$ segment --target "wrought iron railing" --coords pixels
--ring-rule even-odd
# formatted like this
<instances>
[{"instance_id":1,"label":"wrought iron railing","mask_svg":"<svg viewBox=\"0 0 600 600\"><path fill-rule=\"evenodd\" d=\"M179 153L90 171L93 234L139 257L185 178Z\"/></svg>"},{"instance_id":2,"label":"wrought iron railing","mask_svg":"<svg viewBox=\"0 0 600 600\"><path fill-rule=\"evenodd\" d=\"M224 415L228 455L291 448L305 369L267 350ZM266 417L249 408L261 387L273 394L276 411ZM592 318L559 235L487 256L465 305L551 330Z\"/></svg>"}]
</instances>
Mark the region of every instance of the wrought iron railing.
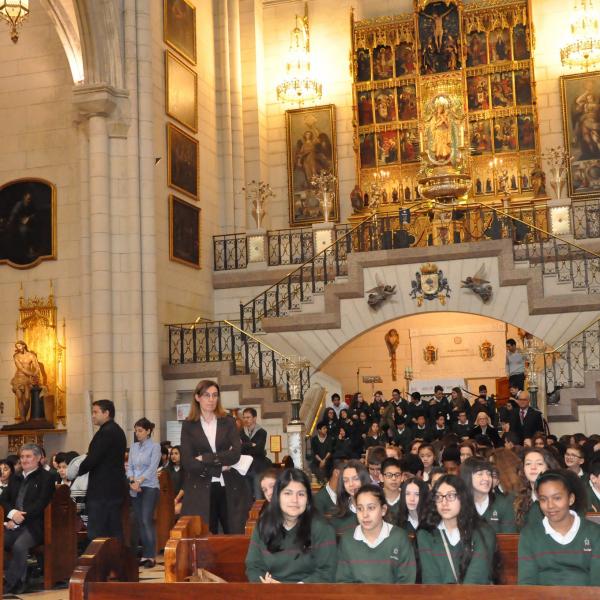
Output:
<instances>
[{"instance_id":1,"label":"wrought iron railing","mask_svg":"<svg viewBox=\"0 0 600 600\"><path fill-rule=\"evenodd\" d=\"M273 387L277 389L278 401L291 401L288 379L284 371L284 362L285 356L272 347L243 331L234 323L223 321L203 321L196 323L173 324L168 325L169 337L169 365L176 365L194 363L231 362L233 374L253 375L253 386L257 388ZM300 374L300 396L302 400L310 385L310 368L304 368Z\"/></svg>"},{"instance_id":2,"label":"wrought iron railing","mask_svg":"<svg viewBox=\"0 0 600 600\"><path fill-rule=\"evenodd\" d=\"M574 201L571 208L573 234L576 239L595 238L600 237L600 198L578 201Z\"/></svg>"},{"instance_id":3,"label":"wrought iron railing","mask_svg":"<svg viewBox=\"0 0 600 600\"><path fill-rule=\"evenodd\" d=\"M246 268L248 259L247 242L247 238L245 233L233 233L235 234L217 235L213 237L213 252L214 262L213 266L215 271L222 271Z\"/></svg>"}]
</instances>

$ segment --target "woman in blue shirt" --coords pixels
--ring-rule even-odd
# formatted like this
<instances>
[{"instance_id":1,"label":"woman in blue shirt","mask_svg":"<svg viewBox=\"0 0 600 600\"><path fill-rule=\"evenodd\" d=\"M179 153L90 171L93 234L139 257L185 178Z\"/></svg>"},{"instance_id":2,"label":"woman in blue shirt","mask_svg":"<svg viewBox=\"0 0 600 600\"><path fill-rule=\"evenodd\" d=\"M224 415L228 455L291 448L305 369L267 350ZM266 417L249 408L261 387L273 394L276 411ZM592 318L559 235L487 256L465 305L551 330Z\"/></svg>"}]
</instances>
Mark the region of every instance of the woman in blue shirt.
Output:
<instances>
[{"instance_id":1,"label":"woman in blue shirt","mask_svg":"<svg viewBox=\"0 0 600 600\"><path fill-rule=\"evenodd\" d=\"M140 565L149 568L155 567L156 541L156 531L154 521L154 513L159 494L159 486L157 470L160 462L161 454L160 444L151 440L150 438L155 425L146 418L141 418L134 425L134 430L136 441L130 449L127 473L134 512L138 523L143 552Z\"/></svg>"}]
</instances>

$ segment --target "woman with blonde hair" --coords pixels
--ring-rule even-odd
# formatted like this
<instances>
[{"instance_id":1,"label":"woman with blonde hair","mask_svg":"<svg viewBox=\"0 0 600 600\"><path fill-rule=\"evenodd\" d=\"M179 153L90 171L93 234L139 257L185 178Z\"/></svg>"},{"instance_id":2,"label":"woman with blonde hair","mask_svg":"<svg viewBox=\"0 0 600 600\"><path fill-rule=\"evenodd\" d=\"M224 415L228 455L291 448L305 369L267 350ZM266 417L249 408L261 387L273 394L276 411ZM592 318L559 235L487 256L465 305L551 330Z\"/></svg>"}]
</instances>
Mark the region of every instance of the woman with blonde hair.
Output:
<instances>
[{"instance_id":1,"label":"woman with blonde hair","mask_svg":"<svg viewBox=\"0 0 600 600\"><path fill-rule=\"evenodd\" d=\"M475 418L475 425L471 431L469 437L473 439L482 435L488 437L492 443L494 447L502 447L502 441L497 431L493 426L489 416L485 411L480 411Z\"/></svg>"}]
</instances>

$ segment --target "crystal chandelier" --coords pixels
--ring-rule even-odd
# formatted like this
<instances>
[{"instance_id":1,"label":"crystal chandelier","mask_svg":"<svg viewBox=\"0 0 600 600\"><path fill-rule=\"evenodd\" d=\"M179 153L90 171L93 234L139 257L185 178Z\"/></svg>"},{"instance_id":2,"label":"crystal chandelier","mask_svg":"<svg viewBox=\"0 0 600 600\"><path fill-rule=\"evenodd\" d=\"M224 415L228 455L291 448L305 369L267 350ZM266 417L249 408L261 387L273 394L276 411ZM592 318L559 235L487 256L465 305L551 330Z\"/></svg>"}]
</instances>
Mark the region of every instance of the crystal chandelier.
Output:
<instances>
[{"instance_id":1,"label":"crystal chandelier","mask_svg":"<svg viewBox=\"0 0 600 600\"><path fill-rule=\"evenodd\" d=\"M296 24L290 35L290 45L286 65L286 75L277 87L277 99L283 103L297 103L301 105L304 102L316 100L322 97L322 86L320 82L311 76L310 45L308 17L308 7L305 3L305 13L302 19L296 14Z\"/></svg>"},{"instance_id":2,"label":"crystal chandelier","mask_svg":"<svg viewBox=\"0 0 600 600\"><path fill-rule=\"evenodd\" d=\"M18 40L18 28L27 17L29 14L29 0L0 0L0 18L4 19L10 26L11 39L15 44Z\"/></svg>"},{"instance_id":3,"label":"crystal chandelier","mask_svg":"<svg viewBox=\"0 0 600 600\"><path fill-rule=\"evenodd\" d=\"M560 50L562 66L585 68L586 71L600 62L600 8L596 5L598 0L575 0L570 28L570 42Z\"/></svg>"}]
</instances>

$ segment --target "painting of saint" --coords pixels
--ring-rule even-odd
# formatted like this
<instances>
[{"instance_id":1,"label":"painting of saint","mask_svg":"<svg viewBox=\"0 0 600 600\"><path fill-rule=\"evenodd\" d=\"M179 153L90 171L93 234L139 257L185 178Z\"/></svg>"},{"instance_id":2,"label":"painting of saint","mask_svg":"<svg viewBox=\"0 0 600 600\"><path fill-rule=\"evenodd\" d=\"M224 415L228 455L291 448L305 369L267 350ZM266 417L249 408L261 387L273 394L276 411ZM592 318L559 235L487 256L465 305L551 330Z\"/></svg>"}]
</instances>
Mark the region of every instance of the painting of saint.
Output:
<instances>
[{"instance_id":1,"label":"painting of saint","mask_svg":"<svg viewBox=\"0 0 600 600\"><path fill-rule=\"evenodd\" d=\"M394 89L390 88L388 89L382 89L374 92L375 118L376 123L385 123L397 120L395 101L395 93Z\"/></svg>"},{"instance_id":2,"label":"painting of saint","mask_svg":"<svg viewBox=\"0 0 600 600\"><path fill-rule=\"evenodd\" d=\"M376 134L377 148L377 160L378 166L388 165L390 164L397 163L399 159L398 142L398 133L395 129L394 131L389 131L378 133Z\"/></svg>"},{"instance_id":3,"label":"painting of saint","mask_svg":"<svg viewBox=\"0 0 600 600\"><path fill-rule=\"evenodd\" d=\"M530 69L525 69L523 70L515 71L515 83L516 101L517 105L532 105L532 99Z\"/></svg>"},{"instance_id":4,"label":"painting of saint","mask_svg":"<svg viewBox=\"0 0 600 600\"><path fill-rule=\"evenodd\" d=\"M470 111L488 110L490 106L489 98L488 79L488 75L482 75L480 76L475 76L467 77L467 85L468 107Z\"/></svg>"},{"instance_id":5,"label":"painting of saint","mask_svg":"<svg viewBox=\"0 0 600 600\"><path fill-rule=\"evenodd\" d=\"M503 117L494 119L494 130L493 128L494 145L495 153L515 151L517 148L518 133L517 132L517 125L514 117Z\"/></svg>"},{"instance_id":6,"label":"painting of saint","mask_svg":"<svg viewBox=\"0 0 600 600\"><path fill-rule=\"evenodd\" d=\"M168 185L196 199L198 198L199 145L198 141L170 123L167 123L167 153L168 163L167 167L168 179Z\"/></svg>"},{"instance_id":7,"label":"painting of saint","mask_svg":"<svg viewBox=\"0 0 600 600\"><path fill-rule=\"evenodd\" d=\"M473 67L488 64L487 49L487 41L485 32L480 32L476 31L471 33L467 36L467 67Z\"/></svg>"},{"instance_id":8,"label":"painting of saint","mask_svg":"<svg viewBox=\"0 0 600 600\"><path fill-rule=\"evenodd\" d=\"M435 2L428 5L424 10L420 11L418 24L419 42L420 72L424 75L453 71L461 68L461 53L459 20L457 8L453 3L449 7L446 2Z\"/></svg>"},{"instance_id":9,"label":"painting of saint","mask_svg":"<svg viewBox=\"0 0 600 600\"><path fill-rule=\"evenodd\" d=\"M419 143L418 128L413 128L400 131L400 143L401 159L402 163L418 162L420 150L419 147Z\"/></svg>"},{"instance_id":10,"label":"painting of saint","mask_svg":"<svg viewBox=\"0 0 600 600\"><path fill-rule=\"evenodd\" d=\"M194 6L185 0L164 0L164 40L169 46L178 52L193 64L196 64L196 10Z\"/></svg>"},{"instance_id":11,"label":"painting of saint","mask_svg":"<svg viewBox=\"0 0 600 600\"><path fill-rule=\"evenodd\" d=\"M514 100L512 76L512 72L499 72L491 75L492 105L494 108L509 107L513 106Z\"/></svg>"},{"instance_id":12,"label":"painting of saint","mask_svg":"<svg viewBox=\"0 0 600 600\"><path fill-rule=\"evenodd\" d=\"M33 179L11 181L0 188L0 264L5 263L17 268L28 268L33 267L43 260L56 258L55 242L56 224L56 194L55 187L44 179Z\"/></svg>"},{"instance_id":13,"label":"painting of saint","mask_svg":"<svg viewBox=\"0 0 600 600\"><path fill-rule=\"evenodd\" d=\"M170 195L170 259L199 269L200 267L200 210L199 208L172 195Z\"/></svg>"},{"instance_id":14,"label":"painting of saint","mask_svg":"<svg viewBox=\"0 0 600 600\"><path fill-rule=\"evenodd\" d=\"M510 35L509 29L496 29L490 33L490 48L491 62L498 62L511 60L512 56L511 50Z\"/></svg>"},{"instance_id":15,"label":"painting of saint","mask_svg":"<svg viewBox=\"0 0 600 600\"><path fill-rule=\"evenodd\" d=\"M369 133L359 136L360 154L360 158L361 168L370 168L376 166L375 159L375 148L374 133Z\"/></svg>"},{"instance_id":16,"label":"painting of saint","mask_svg":"<svg viewBox=\"0 0 600 600\"><path fill-rule=\"evenodd\" d=\"M514 59L517 60L528 60L531 56L528 37L528 28L524 25L520 24L513 27L513 37Z\"/></svg>"},{"instance_id":17,"label":"painting of saint","mask_svg":"<svg viewBox=\"0 0 600 600\"><path fill-rule=\"evenodd\" d=\"M197 79L197 74L182 61L177 58L172 52L165 52L166 70L166 113L196 133L197 130L198 111L197 92L198 88Z\"/></svg>"},{"instance_id":18,"label":"painting of saint","mask_svg":"<svg viewBox=\"0 0 600 600\"><path fill-rule=\"evenodd\" d=\"M373 54L373 68L374 80L383 80L393 78L393 73L394 63L391 46L382 45L375 48Z\"/></svg>"},{"instance_id":19,"label":"painting of saint","mask_svg":"<svg viewBox=\"0 0 600 600\"><path fill-rule=\"evenodd\" d=\"M414 50L412 45L403 41L401 44L395 46L395 72L397 78L405 75L410 75L415 73L416 69Z\"/></svg>"},{"instance_id":20,"label":"painting of saint","mask_svg":"<svg viewBox=\"0 0 600 600\"><path fill-rule=\"evenodd\" d=\"M535 130L532 115L520 115L517 117L518 125L518 132L519 150L531 150L535 149Z\"/></svg>"},{"instance_id":21,"label":"painting of saint","mask_svg":"<svg viewBox=\"0 0 600 600\"><path fill-rule=\"evenodd\" d=\"M361 126L369 125L373 124L373 106L371 92L369 91L365 91L363 92L357 92L358 125Z\"/></svg>"},{"instance_id":22,"label":"painting of saint","mask_svg":"<svg viewBox=\"0 0 600 600\"><path fill-rule=\"evenodd\" d=\"M491 125L489 120L483 120L470 123L470 147L472 155L479 155L492 152Z\"/></svg>"},{"instance_id":23,"label":"painting of saint","mask_svg":"<svg viewBox=\"0 0 600 600\"><path fill-rule=\"evenodd\" d=\"M358 82L371 81L371 66L370 53L369 49L363 48L359 48L356 52L356 60L357 74L356 79Z\"/></svg>"},{"instance_id":24,"label":"painting of saint","mask_svg":"<svg viewBox=\"0 0 600 600\"><path fill-rule=\"evenodd\" d=\"M407 84L397 88L398 112L398 119L402 121L407 120L412 120L417 119L417 109L416 86L413 84Z\"/></svg>"}]
</instances>

